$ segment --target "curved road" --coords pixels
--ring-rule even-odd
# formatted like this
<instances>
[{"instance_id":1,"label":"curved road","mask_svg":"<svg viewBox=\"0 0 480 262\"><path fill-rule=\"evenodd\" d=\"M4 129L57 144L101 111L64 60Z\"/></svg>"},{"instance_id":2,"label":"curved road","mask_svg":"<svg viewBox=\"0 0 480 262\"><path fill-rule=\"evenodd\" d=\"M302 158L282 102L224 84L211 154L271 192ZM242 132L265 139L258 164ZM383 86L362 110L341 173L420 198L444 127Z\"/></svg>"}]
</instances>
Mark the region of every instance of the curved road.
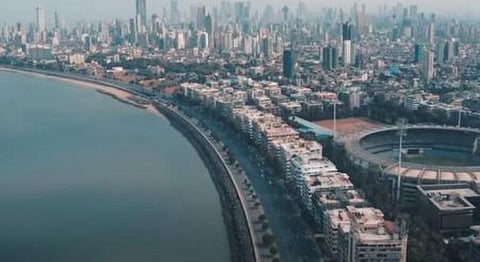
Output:
<instances>
[{"instance_id":1,"label":"curved road","mask_svg":"<svg viewBox=\"0 0 480 262\"><path fill-rule=\"evenodd\" d=\"M203 137L203 138L214 151L218 158L221 162L227 172L230 179L235 188L236 193L241 203L242 209L246 219L252 248L255 257L255 261L262 261L262 259L256 243L259 243L259 239L257 239L257 236L254 231L254 225L252 219L256 219L251 217L248 206L246 198L241 188L234 177L233 173L230 169L223 156L218 149L207 135L191 120L181 112L161 102L157 102L156 104L163 107L166 110L168 110L184 120L186 122L199 134Z\"/></svg>"},{"instance_id":2,"label":"curved road","mask_svg":"<svg viewBox=\"0 0 480 262\"><path fill-rule=\"evenodd\" d=\"M282 261L302 262L305 261L322 261L323 257L316 244L309 226L305 222L301 216L300 209L293 199L290 198L286 187L282 181L274 178L273 173L265 162L258 154L255 148L248 145L245 138L239 135L239 133L224 125L223 122L208 117L193 108L181 107L196 118L202 120L208 127L228 148L234 155L255 189L261 201L271 225L272 229L276 234Z\"/></svg>"}]
</instances>

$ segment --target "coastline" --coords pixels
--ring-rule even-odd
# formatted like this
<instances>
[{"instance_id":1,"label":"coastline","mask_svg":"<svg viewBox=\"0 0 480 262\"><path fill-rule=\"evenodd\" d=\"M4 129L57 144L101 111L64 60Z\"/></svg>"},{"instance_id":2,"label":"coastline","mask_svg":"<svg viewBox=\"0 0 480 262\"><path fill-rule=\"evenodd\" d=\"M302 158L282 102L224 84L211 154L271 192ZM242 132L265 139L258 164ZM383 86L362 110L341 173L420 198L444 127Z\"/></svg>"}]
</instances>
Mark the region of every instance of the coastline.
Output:
<instances>
[{"instance_id":1,"label":"coastline","mask_svg":"<svg viewBox=\"0 0 480 262\"><path fill-rule=\"evenodd\" d=\"M252 220L254 219L248 213L248 208L245 197L242 194L242 189L236 183L230 170L223 157L212 143L198 127L183 116L173 110L158 108L159 104L151 100L147 107L142 109L159 116L167 118L174 127L187 138L187 139L194 147L208 169L212 180L216 187L222 207L222 212L229 240L230 250L230 254L232 261L264 261L259 250L260 240L256 235L256 231ZM39 71L33 72L33 71L4 67L0 66L0 71L17 73L69 83L74 87L91 89L125 103L138 107L131 98L146 99L140 94L136 94L135 90L129 93L128 88L122 91L122 87L109 86L107 82L104 86L101 82L78 79L72 79L67 76L57 75L51 75L46 72Z\"/></svg>"},{"instance_id":2,"label":"coastline","mask_svg":"<svg viewBox=\"0 0 480 262\"><path fill-rule=\"evenodd\" d=\"M144 107L139 107L134 103L130 101L130 97L134 97L136 96L126 91L122 90L109 86L90 82L72 79L66 78L34 72L15 69L3 67L0 66L0 72L2 71L21 74L27 75L39 78L52 79L56 81L61 81L69 84L74 87L79 88L83 88L95 90L100 93L111 97L121 102L144 110L150 113L154 114L158 116L163 116L155 107L153 104L149 104Z\"/></svg>"},{"instance_id":3,"label":"coastline","mask_svg":"<svg viewBox=\"0 0 480 262\"><path fill-rule=\"evenodd\" d=\"M210 172L210 176L218 191L223 211L224 222L226 226L228 234L231 253L231 258L233 262L243 262L268 261L268 259L263 258L260 249L260 238L254 224L255 219L248 210L247 199L242 190L240 185L235 179L232 171L219 150L215 145L196 123L196 121L189 118L167 103L160 102L155 104L158 108L178 131L184 135L186 139L190 141L206 165Z\"/></svg>"}]
</instances>

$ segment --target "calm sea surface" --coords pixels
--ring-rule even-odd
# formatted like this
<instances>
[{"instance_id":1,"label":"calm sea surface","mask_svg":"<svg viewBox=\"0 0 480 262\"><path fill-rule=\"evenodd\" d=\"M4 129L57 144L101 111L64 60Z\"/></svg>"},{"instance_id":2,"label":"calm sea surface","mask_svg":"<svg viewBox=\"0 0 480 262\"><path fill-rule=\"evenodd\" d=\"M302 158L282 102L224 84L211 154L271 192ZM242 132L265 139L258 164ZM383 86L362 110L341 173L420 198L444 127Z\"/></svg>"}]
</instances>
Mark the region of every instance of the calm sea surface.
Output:
<instances>
[{"instance_id":1,"label":"calm sea surface","mask_svg":"<svg viewBox=\"0 0 480 262\"><path fill-rule=\"evenodd\" d=\"M0 261L44 261L48 262L65 261L229 261L228 240L217 193L206 168L192 146L163 118L121 103L97 92L45 77L37 77L0 71Z\"/></svg>"}]
</instances>

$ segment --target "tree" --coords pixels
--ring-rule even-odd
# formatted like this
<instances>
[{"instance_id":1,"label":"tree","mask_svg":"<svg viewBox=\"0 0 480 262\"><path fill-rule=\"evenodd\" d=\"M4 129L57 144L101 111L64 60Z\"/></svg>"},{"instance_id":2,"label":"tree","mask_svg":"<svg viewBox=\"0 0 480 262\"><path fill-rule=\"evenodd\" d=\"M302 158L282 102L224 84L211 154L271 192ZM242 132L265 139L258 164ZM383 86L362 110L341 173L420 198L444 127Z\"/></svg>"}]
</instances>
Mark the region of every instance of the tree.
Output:
<instances>
[{"instance_id":1,"label":"tree","mask_svg":"<svg viewBox=\"0 0 480 262\"><path fill-rule=\"evenodd\" d=\"M265 233L262 238L263 244L266 246L270 246L274 241L274 237L269 233Z\"/></svg>"},{"instance_id":2,"label":"tree","mask_svg":"<svg viewBox=\"0 0 480 262\"><path fill-rule=\"evenodd\" d=\"M274 246L272 246L269 250L271 255L274 256L277 254L278 254L278 248Z\"/></svg>"},{"instance_id":3,"label":"tree","mask_svg":"<svg viewBox=\"0 0 480 262\"><path fill-rule=\"evenodd\" d=\"M261 214L258 218L258 220L263 222L264 221L266 220L266 216L263 214Z\"/></svg>"},{"instance_id":4,"label":"tree","mask_svg":"<svg viewBox=\"0 0 480 262\"><path fill-rule=\"evenodd\" d=\"M268 228L269 230L269 226L267 222L264 222L262 225L262 228L265 232Z\"/></svg>"}]
</instances>

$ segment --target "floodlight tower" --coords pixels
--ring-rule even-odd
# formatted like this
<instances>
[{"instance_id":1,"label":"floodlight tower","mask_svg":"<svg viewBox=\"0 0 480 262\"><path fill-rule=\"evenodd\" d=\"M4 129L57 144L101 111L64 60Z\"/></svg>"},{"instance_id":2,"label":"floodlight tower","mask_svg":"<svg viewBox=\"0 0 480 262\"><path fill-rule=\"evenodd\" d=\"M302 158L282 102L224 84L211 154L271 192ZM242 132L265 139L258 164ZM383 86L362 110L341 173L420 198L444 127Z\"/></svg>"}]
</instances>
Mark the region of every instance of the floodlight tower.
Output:
<instances>
[{"instance_id":1,"label":"floodlight tower","mask_svg":"<svg viewBox=\"0 0 480 262\"><path fill-rule=\"evenodd\" d=\"M396 193L397 201L397 205L401 204L400 203L401 185L401 174L402 159L403 141L403 137L406 136L406 132L405 128L406 124L406 120L402 118L397 123L399 130L398 135L399 133L399 142L398 163L397 184L397 195Z\"/></svg>"},{"instance_id":2,"label":"floodlight tower","mask_svg":"<svg viewBox=\"0 0 480 262\"><path fill-rule=\"evenodd\" d=\"M337 136L337 112L338 94L338 90L335 95L334 101L333 114L333 140L335 140Z\"/></svg>"}]
</instances>

